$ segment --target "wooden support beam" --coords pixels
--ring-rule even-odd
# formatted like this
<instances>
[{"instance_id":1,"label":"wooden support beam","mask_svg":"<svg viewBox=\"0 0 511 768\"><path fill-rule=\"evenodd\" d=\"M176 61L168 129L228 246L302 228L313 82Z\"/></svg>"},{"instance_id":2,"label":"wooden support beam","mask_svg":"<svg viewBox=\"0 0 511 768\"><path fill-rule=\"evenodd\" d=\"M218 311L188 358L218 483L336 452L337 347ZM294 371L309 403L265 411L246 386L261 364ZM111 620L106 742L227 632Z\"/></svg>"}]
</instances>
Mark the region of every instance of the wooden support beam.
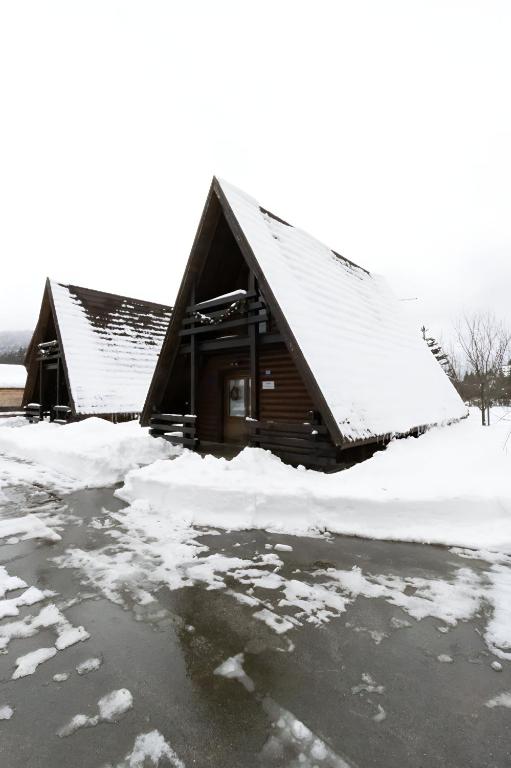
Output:
<instances>
[{"instance_id":1,"label":"wooden support beam","mask_svg":"<svg viewBox=\"0 0 511 768\"><path fill-rule=\"evenodd\" d=\"M258 329L258 325L251 323L248 330L249 335L250 353L250 409L249 414L252 419L259 419L259 389L258 342L259 336ZM254 273L250 269L249 282L249 293L255 293L256 289L256 283ZM260 310L255 310L256 314Z\"/></svg>"},{"instance_id":2,"label":"wooden support beam","mask_svg":"<svg viewBox=\"0 0 511 768\"><path fill-rule=\"evenodd\" d=\"M191 325L190 331L192 334L190 341L190 413L196 415L196 396L197 374L197 344L195 334L195 326ZM191 296L191 302L193 306L195 303L196 286L194 281L192 285Z\"/></svg>"},{"instance_id":3,"label":"wooden support beam","mask_svg":"<svg viewBox=\"0 0 511 768\"><path fill-rule=\"evenodd\" d=\"M42 417L43 401L43 368L42 361L40 361L39 366L39 399L40 413Z\"/></svg>"},{"instance_id":4,"label":"wooden support beam","mask_svg":"<svg viewBox=\"0 0 511 768\"><path fill-rule=\"evenodd\" d=\"M191 327L179 331L179 336L184 337L213 332L220 334L224 332L225 329L248 325L261 322L267 320L267 313L263 311L263 313L254 317L239 317L239 318L215 324L210 324L199 326L192 325Z\"/></svg>"},{"instance_id":5,"label":"wooden support beam","mask_svg":"<svg viewBox=\"0 0 511 768\"><path fill-rule=\"evenodd\" d=\"M249 336L240 336L238 337L231 337L223 339L214 339L198 341L198 352L212 352L235 348L242 348L250 346L250 340ZM258 333L258 343L261 347L270 344L275 344L282 343L283 339L281 335L277 333L271 334L262 334ZM179 349L180 354L190 354L190 344L183 344Z\"/></svg>"}]
</instances>

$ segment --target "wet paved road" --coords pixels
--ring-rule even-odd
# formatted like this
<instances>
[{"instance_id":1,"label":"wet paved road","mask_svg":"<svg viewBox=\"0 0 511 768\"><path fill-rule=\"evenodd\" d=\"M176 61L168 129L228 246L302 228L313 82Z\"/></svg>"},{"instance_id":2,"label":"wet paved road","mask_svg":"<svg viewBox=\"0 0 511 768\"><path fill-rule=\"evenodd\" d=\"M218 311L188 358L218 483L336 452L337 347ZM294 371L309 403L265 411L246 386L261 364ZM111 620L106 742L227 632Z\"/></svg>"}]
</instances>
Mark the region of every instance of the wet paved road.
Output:
<instances>
[{"instance_id":1,"label":"wet paved road","mask_svg":"<svg viewBox=\"0 0 511 768\"><path fill-rule=\"evenodd\" d=\"M28 584L59 593L54 599L73 626L83 625L91 637L58 653L27 677L11 681L16 657L55 643L54 630L42 628L32 637L11 640L8 654L0 656L0 707L8 702L15 710L11 720L0 721L0 764L2 768L98 768L105 766L157 764L122 760L132 751L136 737L157 728L177 755L162 759L159 765L235 768L258 766L332 766L438 768L502 768L511 764L511 709L485 707L485 702L501 690L511 691L511 661L498 673L489 666L494 658L483 641L484 616L460 623L445 633L439 631L439 620L427 617L418 622L386 600L358 597L344 613L317 627L306 622L285 634L276 633L224 590L209 590L199 585L170 591L164 587L155 593L156 601L142 606L126 598L124 606L115 605L89 584L83 585L80 571L59 567L49 561L72 544L91 551L107 542L105 531L88 525L90 520L121 506L109 490L82 491L65 498L67 523L61 527L62 542L52 543L28 541L0 545L0 563ZM202 540L215 552L244 557L277 542L292 544L293 551L278 552L284 563L281 573L288 578L319 568L361 569L405 577L443 578L468 562L443 548L348 539L299 539L252 531L206 535ZM133 697L133 707L117 722L101 722L62 739L56 733L75 713L96 714L98 700L110 691L127 687ZM44 504L47 514L63 515L60 499L27 489L18 491L2 515L22 513L29 500L35 510ZM221 662L243 652L244 679L213 674ZM100 669L79 676L74 667L93 656L102 659ZM40 606L21 607L18 619L35 613ZM478 572L488 564L470 560L470 567ZM54 674L71 673L65 682L54 682ZM441 654L452 659L451 663L439 663ZM0 625L15 621L4 617Z\"/></svg>"}]
</instances>

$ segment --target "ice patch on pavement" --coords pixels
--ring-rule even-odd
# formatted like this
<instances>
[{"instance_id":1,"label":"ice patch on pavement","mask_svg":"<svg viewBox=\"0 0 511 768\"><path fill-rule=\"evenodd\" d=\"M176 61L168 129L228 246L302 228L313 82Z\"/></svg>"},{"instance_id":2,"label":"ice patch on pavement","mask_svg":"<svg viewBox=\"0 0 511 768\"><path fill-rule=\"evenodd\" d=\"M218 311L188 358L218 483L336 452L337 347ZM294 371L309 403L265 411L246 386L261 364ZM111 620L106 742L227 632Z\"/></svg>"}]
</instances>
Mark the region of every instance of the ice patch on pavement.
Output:
<instances>
[{"instance_id":1,"label":"ice patch on pavement","mask_svg":"<svg viewBox=\"0 0 511 768\"><path fill-rule=\"evenodd\" d=\"M133 705L133 698L129 689L123 689L115 690L105 696L98 701L98 714L92 717L84 714L77 714L56 733L60 737L66 737L78 730L85 727L94 727L100 722L115 722L121 718Z\"/></svg>"}]
</instances>

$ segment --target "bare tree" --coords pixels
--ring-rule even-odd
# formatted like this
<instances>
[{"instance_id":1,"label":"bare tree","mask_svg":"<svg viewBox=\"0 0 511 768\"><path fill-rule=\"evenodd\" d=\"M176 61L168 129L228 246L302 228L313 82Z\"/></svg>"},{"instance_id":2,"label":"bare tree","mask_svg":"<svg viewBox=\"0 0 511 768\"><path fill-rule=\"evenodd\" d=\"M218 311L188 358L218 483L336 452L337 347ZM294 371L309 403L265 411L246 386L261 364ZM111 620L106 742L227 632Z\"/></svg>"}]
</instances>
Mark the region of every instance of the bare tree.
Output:
<instances>
[{"instance_id":1,"label":"bare tree","mask_svg":"<svg viewBox=\"0 0 511 768\"><path fill-rule=\"evenodd\" d=\"M465 358L465 363L469 372L474 376L479 392L479 406L481 411L482 425L490 425L490 409L497 379L501 376L502 369L511 341L511 335L508 329L492 314L488 313L475 313L464 317L458 324L456 329L458 341Z\"/></svg>"}]
</instances>

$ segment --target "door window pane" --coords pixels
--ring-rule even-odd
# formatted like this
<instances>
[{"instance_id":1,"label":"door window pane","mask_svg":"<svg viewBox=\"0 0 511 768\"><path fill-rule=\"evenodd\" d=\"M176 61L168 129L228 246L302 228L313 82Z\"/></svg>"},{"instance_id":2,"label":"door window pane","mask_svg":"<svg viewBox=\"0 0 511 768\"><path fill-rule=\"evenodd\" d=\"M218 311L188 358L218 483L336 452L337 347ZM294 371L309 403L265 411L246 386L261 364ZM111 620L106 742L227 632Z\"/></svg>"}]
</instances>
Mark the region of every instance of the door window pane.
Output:
<instances>
[{"instance_id":1,"label":"door window pane","mask_svg":"<svg viewBox=\"0 0 511 768\"><path fill-rule=\"evenodd\" d=\"M246 415L245 379L229 379L229 416L240 417L245 417Z\"/></svg>"}]
</instances>

